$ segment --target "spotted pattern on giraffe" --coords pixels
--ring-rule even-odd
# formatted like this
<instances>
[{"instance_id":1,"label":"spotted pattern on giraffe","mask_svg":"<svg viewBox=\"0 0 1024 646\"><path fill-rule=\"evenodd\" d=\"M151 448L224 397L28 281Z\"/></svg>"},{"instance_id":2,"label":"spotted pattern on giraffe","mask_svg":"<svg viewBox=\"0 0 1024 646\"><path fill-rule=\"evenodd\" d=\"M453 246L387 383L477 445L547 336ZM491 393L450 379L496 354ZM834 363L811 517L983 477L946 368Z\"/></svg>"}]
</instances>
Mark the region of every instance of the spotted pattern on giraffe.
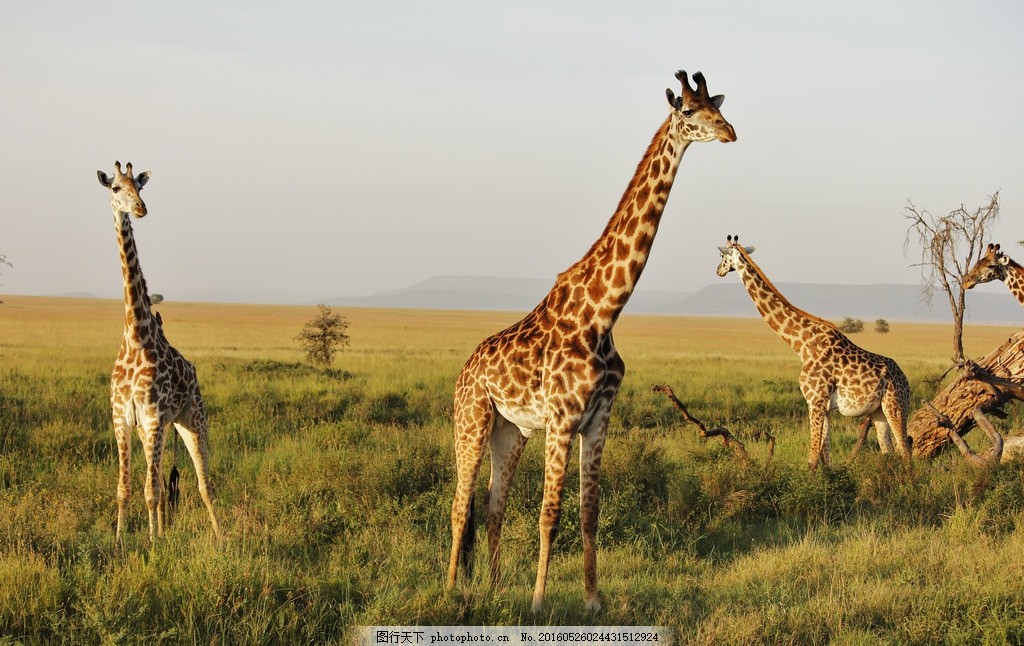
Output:
<instances>
[{"instance_id":1,"label":"spotted pattern on giraffe","mask_svg":"<svg viewBox=\"0 0 1024 646\"><path fill-rule=\"evenodd\" d=\"M115 175L110 177L101 171L96 171L100 184L109 190L121 260L125 303L124 331L121 346L111 374L111 409L119 456L117 539L121 541L126 508L131 492L130 470L132 430L137 433L142 444L147 465L144 492L149 515L149 533L151 542L164 531L163 507L160 503L162 491L162 457L166 432L174 425L195 465L201 496L207 508L215 535L220 538L220 527L213 507L208 472L208 423L195 369L166 339L161 317L154 313L138 257L130 216L145 217L149 212L139 193L151 177L148 171L134 176L130 162L123 173L119 162L115 162Z\"/></svg>"},{"instance_id":2,"label":"spotted pattern on giraffe","mask_svg":"<svg viewBox=\"0 0 1024 646\"><path fill-rule=\"evenodd\" d=\"M736 141L735 131L719 112L724 96L709 96L703 75L695 73L693 90L685 72L678 72L683 94L665 91L671 109L647 149L603 233L580 260L558 275L551 290L535 309L518 322L484 340L471 355L456 382L454 402L455 450L457 485L451 512L452 545L447 584L454 586L460 565L469 573L474 532L472 525L473 488L485 451L490 448L491 476L485 503L491 582L500 578L500 534L510 482L529 436L543 431L545 446L543 499L539 522L540 548L532 608L538 612L544 599L550 550L560 517L565 475L572 445L579 439L581 520L584 549L584 595L587 609L599 609L596 567L596 535L598 516L598 477L611 406L626 371L612 338L612 329L645 267L681 158L693 141Z\"/></svg>"},{"instance_id":3,"label":"spotted pattern on giraffe","mask_svg":"<svg viewBox=\"0 0 1024 646\"><path fill-rule=\"evenodd\" d=\"M909 381L894 360L858 347L833 324L794 307L775 287L751 258L754 248L740 246L738 237L728 236L726 245L719 248L722 259L715 273L722 277L733 271L738 272L747 291L765 322L798 354L802 363L799 386L808 406L811 431L808 464L813 470L821 463L830 464L830 432L828 413L834 409L845 416L871 415L881 450L890 453L893 443L892 434L896 435L896 448L906 460L910 461L910 444L906 431L910 402Z\"/></svg>"},{"instance_id":4,"label":"spotted pattern on giraffe","mask_svg":"<svg viewBox=\"0 0 1024 646\"><path fill-rule=\"evenodd\" d=\"M979 284L999 280L1003 282L1020 304L1024 307L1024 268L1000 250L1000 245L989 243L985 252L967 274L963 283L964 288L969 290Z\"/></svg>"}]
</instances>

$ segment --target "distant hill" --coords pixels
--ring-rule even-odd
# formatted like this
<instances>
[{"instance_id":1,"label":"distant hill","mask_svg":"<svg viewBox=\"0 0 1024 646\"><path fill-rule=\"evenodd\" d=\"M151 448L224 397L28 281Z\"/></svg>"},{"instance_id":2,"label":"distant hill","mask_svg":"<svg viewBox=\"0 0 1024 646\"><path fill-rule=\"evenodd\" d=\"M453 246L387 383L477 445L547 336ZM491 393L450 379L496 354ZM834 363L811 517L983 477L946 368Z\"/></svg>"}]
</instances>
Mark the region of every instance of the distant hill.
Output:
<instances>
[{"instance_id":1,"label":"distant hill","mask_svg":"<svg viewBox=\"0 0 1024 646\"><path fill-rule=\"evenodd\" d=\"M339 297L326 300L327 304L337 306L430 309L528 311L537 305L554 283L552 279L464 276L435 276L405 288L361 297ZM850 316L870 323L880 318L892 321L948 321L951 317L944 300L937 297L931 309L921 301L920 287L916 285L882 284L862 285L829 285L805 283L781 283L776 286L796 306L822 318L837 320ZM636 290L626 308L626 312L699 316L754 317L759 316L740 282L723 282L709 285L695 293ZM972 292L969 298L968 322L1024 324L1024 309L1008 294Z\"/></svg>"}]
</instances>

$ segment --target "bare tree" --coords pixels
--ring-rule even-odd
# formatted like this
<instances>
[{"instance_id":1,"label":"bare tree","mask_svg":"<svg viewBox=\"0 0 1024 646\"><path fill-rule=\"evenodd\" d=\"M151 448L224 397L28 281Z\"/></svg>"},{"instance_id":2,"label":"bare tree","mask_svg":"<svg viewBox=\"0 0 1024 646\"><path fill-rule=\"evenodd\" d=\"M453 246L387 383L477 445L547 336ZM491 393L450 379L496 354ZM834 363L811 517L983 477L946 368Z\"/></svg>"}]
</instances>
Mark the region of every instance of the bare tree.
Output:
<instances>
[{"instance_id":1,"label":"bare tree","mask_svg":"<svg viewBox=\"0 0 1024 646\"><path fill-rule=\"evenodd\" d=\"M930 302L936 290L940 289L946 294L953 317L954 328L953 343L953 361L961 365L964 360L962 335L965 304L965 291L962 282L967 273L984 251L989 231L999 216L999 191L987 197L989 202L969 212L964 205L938 218L925 209L918 209L910 200L904 210L904 216L910 223L907 231L904 248L905 254L915 238L921 249L921 261L913 265L921 268L922 293L926 301Z\"/></svg>"},{"instance_id":2,"label":"bare tree","mask_svg":"<svg viewBox=\"0 0 1024 646\"><path fill-rule=\"evenodd\" d=\"M9 267L13 267L13 265L9 262L4 254L0 254L0 266L5 265ZM1 305L3 301L0 301Z\"/></svg>"},{"instance_id":3,"label":"bare tree","mask_svg":"<svg viewBox=\"0 0 1024 646\"><path fill-rule=\"evenodd\" d=\"M337 346L348 346L349 338L346 333L349 323L342 315L332 313L330 307L323 304L318 304L319 314L305 324L301 333L294 338L301 343L306 352L308 360L312 363L325 366L331 365Z\"/></svg>"}]
</instances>

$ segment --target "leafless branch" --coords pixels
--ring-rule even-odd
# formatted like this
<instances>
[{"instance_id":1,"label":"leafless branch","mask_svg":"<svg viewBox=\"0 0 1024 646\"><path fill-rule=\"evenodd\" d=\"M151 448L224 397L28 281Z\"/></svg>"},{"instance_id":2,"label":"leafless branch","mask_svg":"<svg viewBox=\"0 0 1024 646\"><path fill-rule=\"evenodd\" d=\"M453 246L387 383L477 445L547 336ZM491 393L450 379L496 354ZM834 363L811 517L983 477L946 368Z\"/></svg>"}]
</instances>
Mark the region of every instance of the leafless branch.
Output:
<instances>
[{"instance_id":1,"label":"leafless branch","mask_svg":"<svg viewBox=\"0 0 1024 646\"><path fill-rule=\"evenodd\" d=\"M750 458L744 444L733 436L728 429L720 426L708 429L703 421L693 416L686 407L675 395L671 387L666 385L654 385L652 389L655 392L660 392L666 395L673 404L680 412L685 421L694 424L699 429L701 438L706 439L719 436L723 445L733 451L735 455L745 463L750 463ZM775 440L774 436L769 433L765 433L768 439L769 453L769 461L774 454Z\"/></svg>"}]
</instances>

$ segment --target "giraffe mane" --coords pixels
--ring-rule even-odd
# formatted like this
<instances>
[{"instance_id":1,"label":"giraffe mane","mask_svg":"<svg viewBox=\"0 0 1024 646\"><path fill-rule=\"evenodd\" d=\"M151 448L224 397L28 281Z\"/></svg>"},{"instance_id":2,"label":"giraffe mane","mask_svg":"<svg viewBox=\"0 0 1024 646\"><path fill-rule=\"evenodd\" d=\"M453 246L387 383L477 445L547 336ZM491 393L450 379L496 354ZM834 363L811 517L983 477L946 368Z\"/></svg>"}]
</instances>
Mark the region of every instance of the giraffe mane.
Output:
<instances>
[{"instance_id":1,"label":"giraffe mane","mask_svg":"<svg viewBox=\"0 0 1024 646\"><path fill-rule=\"evenodd\" d=\"M736 243L735 247L740 253L745 260L747 264L757 275L777 296L785 305L800 315L814 322L823 324L837 330L839 329L834 323L809 313L794 305L783 295L769 278L764 273L742 246Z\"/></svg>"}]
</instances>

